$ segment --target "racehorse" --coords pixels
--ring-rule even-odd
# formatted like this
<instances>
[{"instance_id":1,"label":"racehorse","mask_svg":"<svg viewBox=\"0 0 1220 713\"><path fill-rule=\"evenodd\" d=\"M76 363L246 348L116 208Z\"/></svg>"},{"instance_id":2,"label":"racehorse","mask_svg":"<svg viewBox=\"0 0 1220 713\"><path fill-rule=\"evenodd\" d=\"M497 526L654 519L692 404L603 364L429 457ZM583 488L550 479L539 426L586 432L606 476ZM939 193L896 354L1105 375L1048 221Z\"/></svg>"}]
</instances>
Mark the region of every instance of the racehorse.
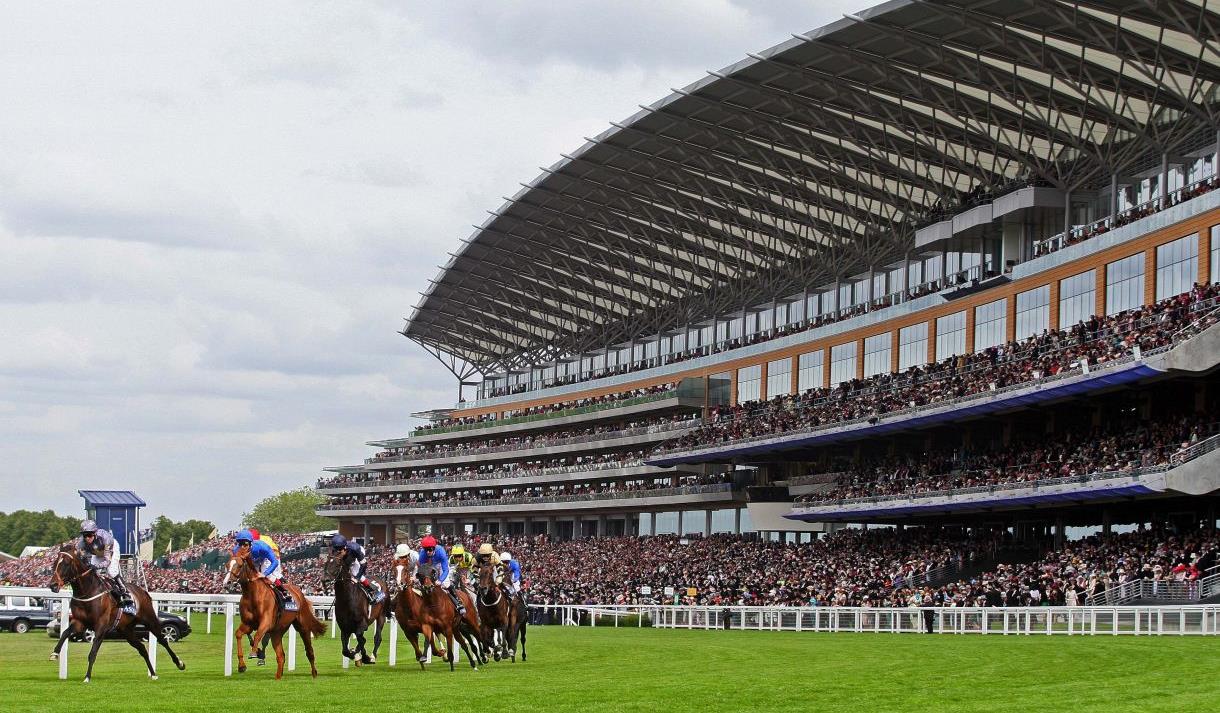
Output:
<instances>
[{"instance_id":1,"label":"racehorse","mask_svg":"<svg viewBox=\"0 0 1220 713\"><path fill-rule=\"evenodd\" d=\"M327 578L332 580L335 593L335 614L342 637L343 655L354 661L356 666L375 663L378 650L382 640L382 630L387 618L389 602L386 598L375 604L370 603L361 586L350 577L351 552L345 549L335 553L328 559L324 570ZM365 630L376 621L373 652L370 656L365 649ZM349 651L348 640L354 634L357 648ZM386 591L385 583L378 581L382 591Z\"/></svg>"},{"instance_id":2,"label":"racehorse","mask_svg":"<svg viewBox=\"0 0 1220 713\"><path fill-rule=\"evenodd\" d=\"M282 638L289 627L294 627L301 636L313 677L317 678L317 672L312 637L325 634L325 626L313 613L312 606L297 586L285 583L284 587L295 600L298 606L297 611L281 610L272 584L260 576L248 553L239 551L230 558L225 579L226 585L230 578L236 578L241 583L242 595L239 605L241 624L234 633L240 673L244 673L247 668L241 640L250 632L254 631L254 641L261 642L269 634L276 654L277 664L276 680L282 678L285 660Z\"/></svg>"},{"instance_id":3,"label":"racehorse","mask_svg":"<svg viewBox=\"0 0 1220 713\"><path fill-rule=\"evenodd\" d=\"M523 599L518 595L509 595L510 620L507 641L507 655L515 664L516 656L516 647L519 640L522 662L526 661L526 633L528 618L528 609Z\"/></svg>"},{"instance_id":4,"label":"racehorse","mask_svg":"<svg viewBox=\"0 0 1220 713\"><path fill-rule=\"evenodd\" d=\"M458 623L459 631L482 664L488 663L488 656L481 640L481 628L477 606L474 595L459 583L455 587L455 593L461 601L465 610L465 614Z\"/></svg>"},{"instance_id":5,"label":"racehorse","mask_svg":"<svg viewBox=\"0 0 1220 713\"><path fill-rule=\"evenodd\" d=\"M111 595L111 588L85 560L84 555L68 544L60 548L54 567L50 591L57 592L70 585L73 591L70 603L70 623L61 634L50 657L54 661L68 637L89 630L94 632L84 683L89 683L97 654L106 634L113 630L121 633L131 646L139 652L147 666L150 678L157 679L157 675L141 636L136 631L136 624L143 624L166 650L179 670L184 670L185 666L172 649L161 630L155 608L146 590L136 585L126 585L136 608L135 615L124 612Z\"/></svg>"},{"instance_id":6,"label":"racehorse","mask_svg":"<svg viewBox=\"0 0 1220 713\"><path fill-rule=\"evenodd\" d=\"M481 631L484 647L491 650L496 661L508 656L509 627L512 622L508 596L499 585L503 576L497 573L497 568L494 563L480 563L478 572L477 601L480 621L483 623Z\"/></svg>"},{"instance_id":7,"label":"racehorse","mask_svg":"<svg viewBox=\"0 0 1220 713\"><path fill-rule=\"evenodd\" d=\"M458 627L459 619L452 602L444 591L427 577L423 577L417 590L414 583L406 583L395 597L394 607L395 617L415 651L422 670L427 657L416 638L422 633L424 646L434 641L434 651L441 657L449 662L451 671L455 669L453 653L455 639L465 653L472 668L477 670L478 654L473 655L465 638ZM435 639L440 635L444 635L444 645Z\"/></svg>"}]
</instances>

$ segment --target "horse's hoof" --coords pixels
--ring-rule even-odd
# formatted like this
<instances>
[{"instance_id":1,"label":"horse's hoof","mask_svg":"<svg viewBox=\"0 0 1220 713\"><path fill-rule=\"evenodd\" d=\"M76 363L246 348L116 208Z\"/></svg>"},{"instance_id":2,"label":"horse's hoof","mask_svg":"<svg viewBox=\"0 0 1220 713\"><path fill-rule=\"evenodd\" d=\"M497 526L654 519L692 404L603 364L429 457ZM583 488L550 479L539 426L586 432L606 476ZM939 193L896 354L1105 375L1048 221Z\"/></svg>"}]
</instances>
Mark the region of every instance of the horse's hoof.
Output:
<instances>
[{"instance_id":1,"label":"horse's hoof","mask_svg":"<svg viewBox=\"0 0 1220 713\"><path fill-rule=\"evenodd\" d=\"M187 668L185 663L180 661L177 665L178 670L183 671Z\"/></svg>"},{"instance_id":2,"label":"horse's hoof","mask_svg":"<svg viewBox=\"0 0 1220 713\"><path fill-rule=\"evenodd\" d=\"M84 684L86 684L90 683L90 678L88 677L86 677L83 681Z\"/></svg>"},{"instance_id":3,"label":"horse's hoof","mask_svg":"<svg viewBox=\"0 0 1220 713\"><path fill-rule=\"evenodd\" d=\"M318 673L316 669L311 670L311 676L316 679L318 677Z\"/></svg>"},{"instance_id":4,"label":"horse's hoof","mask_svg":"<svg viewBox=\"0 0 1220 713\"><path fill-rule=\"evenodd\" d=\"M58 660L58 655L57 653L53 653L51 654L50 655L49 660L54 661Z\"/></svg>"},{"instance_id":5,"label":"horse's hoof","mask_svg":"<svg viewBox=\"0 0 1220 713\"><path fill-rule=\"evenodd\" d=\"M150 680L157 681L155 680L159 680L158 676L154 674L150 674Z\"/></svg>"},{"instance_id":6,"label":"horse's hoof","mask_svg":"<svg viewBox=\"0 0 1220 713\"><path fill-rule=\"evenodd\" d=\"M353 661L355 666L357 667L361 667L363 663L362 659L358 658L354 658Z\"/></svg>"},{"instance_id":7,"label":"horse's hoof","mask_svg":"<svg viewBox=\"0 0 1220 713\"><path fill-rule=\"evenodd\" d=\"M241 673L245 673L247 669L247 667L243 664L238 667L238 672Z\"/></svg>"}]
</instances>

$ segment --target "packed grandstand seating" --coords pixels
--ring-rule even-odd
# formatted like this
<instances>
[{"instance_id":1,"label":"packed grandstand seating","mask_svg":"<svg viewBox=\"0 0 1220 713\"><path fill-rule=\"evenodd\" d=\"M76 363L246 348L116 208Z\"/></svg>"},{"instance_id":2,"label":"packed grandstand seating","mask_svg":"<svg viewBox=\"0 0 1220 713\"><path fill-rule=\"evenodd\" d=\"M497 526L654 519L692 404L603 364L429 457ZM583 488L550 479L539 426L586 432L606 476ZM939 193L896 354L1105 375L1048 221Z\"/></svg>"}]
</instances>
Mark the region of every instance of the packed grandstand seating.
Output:
<instances>
[{"instance_id":1,"label":"packed grandstand seating","mask_svg":"<svg viewBox=\"0 0 1220 713\"><path fill-rule=\"evenodd\" d=\"M1170 464L1173 458L1201 440L1216 434L1220 427L1215 414L1188 414L1172 419L1071 431L1050 440L1044 435L1031 435L1007 447L964 454L960 447L869 459L848 470L839 471L829 486L814 493L797 497L798 503L820 505L858 498L952 491L959 489L1035 482L1044 480L1104 473L1132 473L1142 469Z\"/></svg>"},{"instance_id":2,"label":"packed grandstand seating","mask_svg":"<svg viewBox=\"0 0 1220 713\"><path fill-rule=\"evenodd\" d=\"M612 499L616 497L635 497L653 492L677 488L686 493L700 492L700 486L726 485L732 482L728 474L706 475L684 475L654 479L629 479L625 481L593 481L483 490L437 491L368 494L331 497L321 509L337 510L398 507L405 508L446 507L464 505L491 505L552 500L569 501L584 499Z\"/></svg>"},{"instance_id":3,"label":"packed grandstand seating","mask_svg":"<svg viewBox=\"0 0 1220 713\"><path fill-rule=\"evenodd\" d=\"M1028 339L957 356L895 374L886 373L865 379L852 379L832 388L811 389L798 395L713 408L707 424L663 445L661 452L696 450L767 435L810 430L863 419L876 419L892 413L1036 381L1075 368L1083 360L1094 366L1129 356L1136 347L1145 352L1173 343L1220 321L1217 305L1220 286L1213 283L1144 307L1101 318L1093 317L1068 329L1048 331Z\"/></svg>"},{"instance_id":4,"label":"packed grandstand seating","mask_svg":"<svg viewBox=\"0 0 1220 713\"><path fill-rule=\"evenodd\" d=\"M695 412L674 415L660 415L649 418L641 417L618 423L601 424L582 428L573 428L539 434L484 439L453 444L427 444L409 447L388 449L379 452L365 463L405 461L433 458L449 458L560 446L610 438L621 438L661 432L689 424L699 417Z\"/></svg>"},{"instance_id":5,"label":"packed grandstand seating","mask_svg":"<svg viewBox=\"0 0 1220 713\"><path fill-rule=\"evenodd\" d=\"M487 463L477 466L450 468L442 467L400 471L347 472L319 479L317 485L321 489L364 484L374 484L387 486L426 483L441 483L453 481L511 478L522 478L571 472L631 467L643 465L644 450L614 451L598 454L567 456L502 463Z\"/></svg>"},{"instance_id":6,"label":"packed grandstand seating","mask_svg":"<svg viewBox=\"0 0 1220 713\"><path fill-rule=\"evenodd\" d=\"M1124 210L1112 218L1108 217L1093 223L1075 228L1068 232L1034 243L1034 256L1037 257L1095 238L1112 230L1214 190L1220 186L1220 177L1213 176L1170 193L1167 200L1157 199Z\"/></svg>"},{"instance_id":7,"label":"packed grandstand seating","mask_svg":"<svg viewBox=\"0 0 1220 713\"><path fill-rule=\"evenodd\" d=\"M1142 529L1105 538L1097 534L1053 548L1047 543L1032 559L1003 532L976 531L966 535L935 530L876 528L868 530L844 529L809 543L779 543L746 535L615 537L558 542L543 536L489 539L520 561L532 604L597 603L834 606L1052 606L1085 604L1089 596L1138 578L1152 582L1195 582L1218 564L1220 537L1213 529L1183 533ZM144 570L150 590L168 592L219 592L223 567L188 569L168 563L195 559L212 550L223 554L232 544L231 537L222 537L170 555L166 566L146 565ZM50 577L51 558L42 553L0 565L0 582L21 586L44 586ZM324 593L323 558L316 556L285 562L286 575L309 593ZM372 545L368 572L389 581L392 568L391 547ZM280 536L277 541L317 546L317 535ZM956 572L967 566L983 564L983 573L958 578ZM475 536L463 544L473 548L482 541ZM664 587L674 587L676 596L663 596ZM642 586L651 587L652 594L640 594Z\"/></svg>"},{"instance_id":8,"label":"packed grandstand seating","mask_svg":"<svg viewBox=\"0 0 1220 713\"><path fill-rule=\"evenodd\" d=\"M676 390L678 386L677 382L635 389L594 397L590 397L514 410L506 414L504 420L520 417L548 414L554 416L561 416L563 412L597 406L608 406L621 402L669 393ZM419 427L413 432L413 436L428 435L430 431L441 431L457 426L467 426L477 424L488 424L497 420L494 414L484 414L479 416L444 419Z\"/></svg>"}]
</instances>

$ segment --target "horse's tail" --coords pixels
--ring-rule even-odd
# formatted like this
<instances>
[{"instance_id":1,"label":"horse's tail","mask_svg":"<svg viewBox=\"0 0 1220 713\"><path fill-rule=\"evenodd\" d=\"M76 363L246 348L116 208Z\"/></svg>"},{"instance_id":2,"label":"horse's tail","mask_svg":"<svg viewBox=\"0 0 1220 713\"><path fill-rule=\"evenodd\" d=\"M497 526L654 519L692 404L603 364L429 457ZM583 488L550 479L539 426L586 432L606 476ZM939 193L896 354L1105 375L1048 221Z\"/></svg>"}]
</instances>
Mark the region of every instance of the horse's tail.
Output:
<instances>
[{"instance_id":1,"label":"horse's tail","mask_svg":"<svg viewBox=\"0 0 1220 713\"><path fill-rule=\"evenodd\" d=\"M317 618L313 611L312 605L309 601L302 598L300 608L297 614L297 620L300 622L302 629L315 636L320 636L324 634L326 630L326 624Z\"/></svg>"}]
</instances>

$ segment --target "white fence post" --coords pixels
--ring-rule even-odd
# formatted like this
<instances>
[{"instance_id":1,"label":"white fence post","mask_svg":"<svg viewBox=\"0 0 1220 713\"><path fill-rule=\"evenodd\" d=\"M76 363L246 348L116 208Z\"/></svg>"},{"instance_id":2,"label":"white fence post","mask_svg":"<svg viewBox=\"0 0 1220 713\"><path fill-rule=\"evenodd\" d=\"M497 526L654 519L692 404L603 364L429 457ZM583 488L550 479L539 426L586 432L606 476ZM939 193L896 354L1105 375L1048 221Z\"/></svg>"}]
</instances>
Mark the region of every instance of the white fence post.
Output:
<instances>
[{"instance_id":1,"label":"white fence post","mask_svg":"<svg viewBox=\"0 0 1220 713\"><path fill-rule=\"evenodd\" d=\"M212 620L214 612L214 609L212 605L208 605L206 609L206 633L210 635L212 632Z\"/></svg>"},{"instance_id":2,"label":"white fence post","mask_svg":"<svg viewBox=\"0 0 1220 713\"><path fill-rule=\"evenodd\" d=\"M233 662L232 664L233 648L233 618L235 605L231 602L226 602L224 606L225 626L225 641L224 646L225 654L224 675L228 677L232 676Z\"/></svg>"},{"instance_id":3,"label":"white fence post","mask_svg":"<svg viewBox=\"0 0 1220 713\"><path fill-rule=\"evenodd\" d=\"M64 644L59 653L59 668L58 677L62 680L66 680L68 676L68 654L71 644L70 639L64 641ZM68 629L70 622L70 599L66 596L60 599L60 629L61 635Z\"/></svg>"},{"instance_id":4,"label":"white fence post","mask_svg":"<svg viewBox=\"0 0 1220 713\"><path fill-rule=\"evenodd\" d=\"M397 637L398 627L395 619L391 618L386 621L390 625L389 640L389 648L388 665L395 668L397 661Z\"/></svg>"},{"instance_id":5,"label":"white fence post","mask_svg":"<svg viewBox=\"0 0 1220 713\"><path fill-rule=\"evenodd\" d=\"M287 642L287 671L295 671L296 665L296 632L295 627L290 627L288 631Z\"/></svg>"}]
</instances>

